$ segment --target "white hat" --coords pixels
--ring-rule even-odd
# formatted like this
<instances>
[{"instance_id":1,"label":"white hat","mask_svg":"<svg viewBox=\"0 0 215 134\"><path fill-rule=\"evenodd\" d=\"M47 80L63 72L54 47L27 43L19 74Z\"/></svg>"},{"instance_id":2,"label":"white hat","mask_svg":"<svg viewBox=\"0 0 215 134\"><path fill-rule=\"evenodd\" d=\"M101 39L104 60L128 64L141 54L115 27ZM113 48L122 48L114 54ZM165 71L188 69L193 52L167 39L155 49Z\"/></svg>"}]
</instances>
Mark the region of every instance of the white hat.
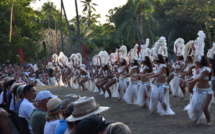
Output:
<instances>
[{"instance_id":1,"label":"white hat","mask_svg":"<svg viewBox=\"0 0 215 134\"><path fill-rule=\"evenodd\" d=\"M81 98L74 102L74 110L72 114L73 115L70 115L67 119L66 117L67 122L73 122L84 119L85 118L90 116L91 115L98 114L108 110L110 108L108 107L104 107L98 106L100 105L95 102L95 98L93 97L84 97L82 98Z\"/></svg>"},{"instance_id":2,"label":"white hat","mask_svg":"<svg viewBox=\"0 0 215 134\"><path fill-rule=\"evenodd\" d=\"M35 99L37 101L49 98L56 98L57 96L52 94L50 91L44 90L39 92L38 92Z\"/></svg>"}]
</instances>

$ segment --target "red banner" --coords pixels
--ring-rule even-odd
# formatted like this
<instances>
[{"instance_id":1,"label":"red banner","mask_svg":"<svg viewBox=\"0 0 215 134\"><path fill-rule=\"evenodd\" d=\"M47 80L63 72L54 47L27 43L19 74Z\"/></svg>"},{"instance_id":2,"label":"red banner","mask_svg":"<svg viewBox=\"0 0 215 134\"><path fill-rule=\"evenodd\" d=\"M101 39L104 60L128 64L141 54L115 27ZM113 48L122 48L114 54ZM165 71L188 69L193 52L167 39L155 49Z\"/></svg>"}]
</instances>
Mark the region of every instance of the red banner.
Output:
<instances>
[{"instance_id":1,"label":"red banner","mask_svg":"<svg viewBox=\"0 0 215 134\"><path fill-rule=\"evenodd\" d=\"M17 50L19 51L20 60L21 64L24 64L24 60L23 51L22 49Z\"/></svg>"},{"instance_id":2,"label":"red banner","mask_svg":"<svg viewBox=\"0 0 215 134\"><path fill-rule=\"evenodd\" d=\"M86 59L87 56L86 51L86 47L83 43L82 48L83 57Z\"/></svg>"}]
</instances>

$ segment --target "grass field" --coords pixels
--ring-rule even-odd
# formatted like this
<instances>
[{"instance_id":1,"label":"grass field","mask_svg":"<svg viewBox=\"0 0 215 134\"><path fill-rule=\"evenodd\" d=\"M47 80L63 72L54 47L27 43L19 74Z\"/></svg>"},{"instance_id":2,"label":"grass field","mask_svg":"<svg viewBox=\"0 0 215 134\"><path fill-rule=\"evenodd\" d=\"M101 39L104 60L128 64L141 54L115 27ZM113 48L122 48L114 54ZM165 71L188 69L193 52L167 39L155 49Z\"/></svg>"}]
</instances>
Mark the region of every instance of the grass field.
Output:
<instances>
[{"instance_id":1,"label":"grass field","mask_svg":"<svg viewBox=\"0 0 215 134\"><path fill-rule=\"evenodd\" d=\"M96 98L96 102L102 106L109 106L111 109L108 111L101 114L101 116L104 116L107 121L119 121L123 122L129 126L133 134L215 134L215 106L212 104L211 111L211 117L212 125L208 126L203 124L196 125L189 119L186 111L183 111L184 106L188 105L188 100L181 100L177 98L170 97L170 103L173 110L176 114L169 116L163 116L155 115L151 114L147 108L142 108L138 106L134 105L127 105L124 101L118 102L116 98L111 98L105 99L104 96L100 96L98 93L94 93L91 91L83 91L75 89L60 87L55 87L47 86L45 87L36 87L37 91L42 90L48 90L57 95L61 98L68 94L76 94L82 96L93 96Z\"/></svg>"}]
</instances>

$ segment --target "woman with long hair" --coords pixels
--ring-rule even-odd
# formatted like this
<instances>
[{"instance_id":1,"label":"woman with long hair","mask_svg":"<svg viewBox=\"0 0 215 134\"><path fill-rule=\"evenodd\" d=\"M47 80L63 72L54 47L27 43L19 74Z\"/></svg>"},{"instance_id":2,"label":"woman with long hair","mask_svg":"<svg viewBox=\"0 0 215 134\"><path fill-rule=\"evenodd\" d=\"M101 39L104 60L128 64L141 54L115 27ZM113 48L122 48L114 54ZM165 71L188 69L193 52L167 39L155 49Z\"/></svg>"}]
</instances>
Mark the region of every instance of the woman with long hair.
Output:
<instances>
[{"instance_id":1,"label":"woman with long hair","mask_svg":"<svg viewBox=\"0 0 215 134\"><path fill-rule=\"evenodd\" d=\"M149 105L149 110L153 113L158 113L161 115L171 115L175 114L170 107L169 100L169 87L168 87L166 79L169 75L169 69L165 62L164 58L162 55L158 54L155 58L154 62L157 64L157 65L153 73L151 74L145 75L149 78L154 78L154 82L151 87L152 88L150 100Z\"/></svg>"},{"instance_id":2,"label":"woman with long hair","mask_svg":"<svg viewBox=\"0 0 215 134\"><path fill-rule=\"evenodd\" d=\"M128 68L126 62L126 60L124 59L120 59L119 67L118 69L118 73L116 73L116 77L117 76L119 75L118 80L119 78L119 84L118 88L119 96L118 102L119 100L120 102L123 97L125 93L128 86L127 85L127 78L125 77L124 76L128 74Z\"/></svg>"},{"instance_id":3,"label":"woman with long hair","mask_svg":"<svg viewBox=\"0 0 215 134\"><path fill-rule=\"evenodd\" d=\"M139 89L137 102L139 106L149 106L150 95L151 91L150 84L150 80L149 78L145 76L145 74L150 73L153 71L152 64L150 58L147 56L145 56L145 58L142 62L142 64L139 71L140 71L139 77L140 75L141 84Z\"/></svg>"},{"instance_id":4,"label":"woman with long hair","mask_svg":"<svg viewBox=\"0 0 215 134\"><path fill-rule=\"evenodd\" d=\"M198 69L195 74L194 79L188 81L188 85L189 84L195 83L195 87L193 90L193 94L192 98L190 102L190 107L188 110L188 114L192 121L193 119L197 125L198 124L199 124L202 118L206 117L207 123L209 126L211 123L210 118L210 114L209 109L211 102L213 94L213 92L209 83L212 77L212 71L209 65L209 63L206 57L202 55L201 60L196 60L195 63L197 65Z\"/></svg>"},{"instance_id":5,"label":"woman with long hair","mask_svg":"<svg viewBox=\"0 0 215 134\"><path fill-rule=\"evenodd\" d=\"M105 69L106 67L105 73L105 77L107 80L108 81L104 84L103 88L104 86L105 92L106 90L109 96L110 99L112 96L112 94L110 88L112 85L116 84L117 80L116 75L115 77L112 71L108 65L104 65L106 66Z\"/></svg>"},{"instance_id":6,"label":"woman with long hair","mask_svg":"<svg viewBox=\"0 0 215 134\"><path fill-rule=\"evenodd\" d=\"M185 92L184 87L182 90L180 87L180 75L179 73L182 68L184 68L185 62L184 64L184 59L183 55L184 51L184 40L181 38L179 38L175 41L174 46L174 52L176 56L176 61L173 63L171 72L173 72L174 76L171 84L170 84L172 87L171 86L172 94L174 97L180 97L182 100L185 96Z\"/></svg>"},{"instance_id":7,"label":"woman with long hair","mask_svg":"<svg viewBox=\"0 0 215 134\"><path fill-rule=\"evenodd\" d=\"M190 106L188 110L188 114L191 120L195 121L196 124L199 124L202 119L206 118L207 124L208 125L212 124L211 123L210 118L210 114L209 110L213 95L213 91L211 88L210 82L212 77L212 73L213 73L210 67L208 60L204 54L204 48L205 44L204 41L206 37L204 32L203 31L199 31L197 40L195 42L195 47L194 60L197 67L197 68L194 75L194 79L189 80L188 83L189 84L195 84L193 91L192 99L190 101Z\"/></svg>"},{"instance_id":8,"label":"woman with long hair","mask_svg":"<svg viewBox=\"0 0 215 134\"><path fill-rule=\"evenodd\" d=\"M208 51L207 56L209 59L211 67L214 73L213 74L211 82L212 89L214 92L215 88L215 41L213 44L213 47ZM214 95L215 97L215 94Z\"/></svg>"},{"instance_id":9,"label":"woman with long hair","mask_svg":"<svg viewBox=\"0 0 215 134\"><path fill-rule=\"evenodd\" d=\"M123 77L121 78L130 77L130 83L125 93L123 99L127 102L125 103L132 104L137 104L138 88L138 80L139 82L138 75L139 73L138 64L137 60L130 60L130 66L129 73Z\"/></svg>"}]
</instances>

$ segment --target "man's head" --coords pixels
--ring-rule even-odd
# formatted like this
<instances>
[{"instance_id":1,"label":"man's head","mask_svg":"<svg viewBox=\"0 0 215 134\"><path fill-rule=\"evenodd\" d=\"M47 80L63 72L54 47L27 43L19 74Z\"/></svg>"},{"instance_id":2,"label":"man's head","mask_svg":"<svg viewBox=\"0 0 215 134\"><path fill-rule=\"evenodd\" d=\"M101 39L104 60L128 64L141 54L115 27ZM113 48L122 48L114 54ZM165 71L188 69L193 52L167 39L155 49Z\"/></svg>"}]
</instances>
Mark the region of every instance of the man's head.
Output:
<instances>
[{"instance_id":1,"label":"man's head","mask_svg":"<svg viewBox=\"0 0 215 134\"><path fill-rule=\"evenodd\" d=\"M41 91L37 93L35 100L37 104L37 108L41 109L45 111L47 111L47 105L48 101L52 98L56 98L58 96L53 95L50 91L44 90L45 91Z\"/></svg>"},{"instance_id":2,"label":"man's head","mask_svg":"<svg viewBox=\"0 0 215 134\"><path fill-rule=\"evenodd\" d=\"M33 85L26 85L23 90L23 94L25 98L29 100L31 103L33 101L36 96L36 90Z\"/></svg>"}]
</instances>

